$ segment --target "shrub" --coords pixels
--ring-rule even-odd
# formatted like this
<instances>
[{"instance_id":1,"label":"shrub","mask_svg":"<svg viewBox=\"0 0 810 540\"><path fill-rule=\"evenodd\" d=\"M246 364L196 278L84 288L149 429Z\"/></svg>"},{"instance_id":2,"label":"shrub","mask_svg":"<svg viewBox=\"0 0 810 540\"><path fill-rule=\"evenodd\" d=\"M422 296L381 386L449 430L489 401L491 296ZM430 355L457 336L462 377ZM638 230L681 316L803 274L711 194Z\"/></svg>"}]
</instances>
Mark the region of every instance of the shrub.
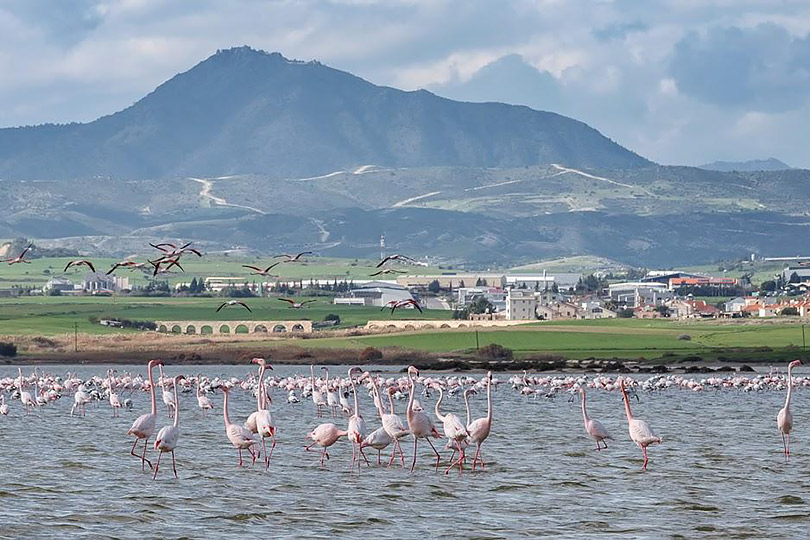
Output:
<instances>
[{"instance_id":1,"label":"shrub","mask_svg":"<svg viewBox=\"0 0 810 540\"><path fill-rule=\"evenodd\" d=\"M491 360L511 360L513 356L513 351L510 349L494 343L480 348L476 353L479 358Z\"/></svg>"},{"instance_id":2,"label":"shrub","mask_svg":"<svg viewBox=\"0 0 810 540\"><path fill-rule=\"evenodd\" d=\"M620 318L631 318L635 315L633 310L628 308L626 308L618 310L617 315Z\"/></svg>"},{"instance_id":3,"label":"shrub","mask_svg":"<svg viewBox=\"0 0 810 540\"><path fill-rule=\"evenodd\" d=\"M0 356L11 357L15 357L17 354L17 348L14 343L6 342L0 342Z\"/></svg>"},{"instance_id":4,"label":"shrub","mask_svg":"<svg viewBox=\"0 0 810 540\"><path fill-rule=\"evenodd\" d=\"M799 314L798 310L795 306L790 306L783 309L780 314L783 316L798 316Z\"/></svg>"},{"instance_id":5,"label":"shrub","mask_svg":"<svg viewBox=\"0 0 810 540\"><path fill-rule=\"evenodd\" d=\"M687 334L681 334L677 336L678 341L679 340L688 341L691 341L691 335Z\"/></svg>"},{"instance_id":6,"label":"shrub","mask_svg":"<svg viewBox=\"0 0 810 540\"><path fill-rule=\"evenodd\" d=\"M341 321L340 317L339 315L330 313L325 316L323 320L326 321L334 321L334 325L339 325Z\"/></svg>"},{"instance_id":7,"label":"shrub","mask_svg":"<svg viewBox=\"0 0 810 540\"><path fill-rule=\"evenodd\" d=\"M383 357L383 353L379 350L373 347L366 347L359 353L358 360L361 362L372 362L381 360Z\"/></svg>"}]
</instances>

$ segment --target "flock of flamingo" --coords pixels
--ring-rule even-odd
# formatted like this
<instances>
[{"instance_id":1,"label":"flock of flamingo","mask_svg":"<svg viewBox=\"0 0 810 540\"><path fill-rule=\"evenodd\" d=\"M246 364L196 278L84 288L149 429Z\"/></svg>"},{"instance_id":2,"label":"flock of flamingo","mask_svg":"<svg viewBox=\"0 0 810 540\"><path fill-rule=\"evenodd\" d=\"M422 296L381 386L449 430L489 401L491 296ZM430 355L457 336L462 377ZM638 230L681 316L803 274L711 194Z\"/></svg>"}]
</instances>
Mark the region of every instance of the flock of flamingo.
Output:
<instances>
[{"instance_id":1,"label":"flock of flamingo","mask_svg":"<svg viewBox=\"0 0 810 540\"><path fill-rule=\"evenodd\" d=\"M630 397L638 398L638 391L654 392L673 388L696 392L727 389L744 392L787 389L785 405L777 414L777 426L782 436L784 456L789 459L793 418L790 407L794 385L810 386L810 377L793 377L793 369L802 363L796 359L788 365L787 378L773 372L766 375L713 377L697 380L674 375L658 375L641 382L628 377L589 376L583 375L547 376L514 375L505 381L493 377L491 371L481 378L466 376L421 376L417 367L409 366L405 376L383 377L355 367L350 368L345 378L330 378L328 368L323 367L324 376L316 377L314 366L310 366L310 376L265 377L266 372L274 369L262 358L253 358L259 370L243 379L180 375L166 377L161 360L149 360L146 378L128 373L119 376L115 370L83 380L69 373L65 378L36 370L27 378L18 367L18 377L0 379L0 415L10 414L6 395L19 400L25 415L56 402L63 394L74 392L70 415L85 416L87 404L108 401L114 417L123 409L131 410L133 392L149 392L152 410L136 419L126 434L134 438L130 454L141 461L143 472L148 464L156 479L163 453L171 453L173 473L178 477L174 452L180 441L179 393L195 391L198 407L204 417L215 406L209 396L219 389L223 394L222 411L227 439L238 452L238 466L243 466L243 452L247 451L254 465L259 458L268 469L276 443L276 427L269 407L275 390L286 394L286 402L292 406L310 398L319 419L327 412L333 417L346 417L346 430L334 422L321 423L306 435L311 441L305 451L319 447L321 467L329 457L329 449L344 437L352 444L351 470L373 465L366 454L368 448L377 452L377 465L382 466L382 451L391 446L388 468L397 461L404 469L406 458L400 441L409 436L414 440L410 470L415 470L420 439L426 441L436 458L435 469L439 469L443 457L432 441L444 437L447 441L443 449L451 452L445 474L457 467L461 474L467 461L467 447L475 445L471 468L486 468L480 448L490 435L493 422L492 392L505 382L521 395L535 399L566 395L573 401L579 393L585 433L594 440L598 452L608 448L607 439L613 439L604 425L588 415L586 388L621 391L631 441L641 449L644 470L648 465L647 447L663 442L647 422L633 415ZM229 412L229 395L235 389L252 393L256 399L256 410L242 423L232 421ZM464 397L466 409L466 421L456 414L441 410L445 394ZM372 399L380 425L375 430L361 413L360 400L364 388ZM473 420L470 413L470 396L484 391L487 398L486 416ZM156 431L158 418L157 395L158 386L172 422ZM428 399L433 391L439 392L432 416L422 406L416 394ZM153 436L158 458L154 467L147 456L149 441ZM395 400L407 399L404 421L396 412ZM160 372L156 383L154 374L155 367ZM143 449L136 453L140 441ZM270 439L269 451L265 439Z\"/></svg>"}]
</instances>

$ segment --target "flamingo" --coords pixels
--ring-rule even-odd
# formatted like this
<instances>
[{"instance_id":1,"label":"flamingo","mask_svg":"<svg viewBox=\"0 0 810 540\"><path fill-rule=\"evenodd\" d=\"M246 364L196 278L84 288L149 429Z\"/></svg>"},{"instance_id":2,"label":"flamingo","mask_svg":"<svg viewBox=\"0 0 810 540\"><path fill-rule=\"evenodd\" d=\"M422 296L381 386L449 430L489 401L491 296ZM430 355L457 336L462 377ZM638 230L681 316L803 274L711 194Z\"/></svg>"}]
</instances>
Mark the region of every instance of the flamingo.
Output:
<instances>
[{"instance_id":1,"label":"flamingo","mask_svg":"<svg viewBox=\"0 0 810 540\"><path fill-rule=\"evenodd\" d=\"M383 428L390 438L394 445L388 465L390 467L394 460L398 451L400 456L401 466L404 467L404 454L399 443L399 439L407 436L409 432L402 420L398 415L396 415L390 390L389 394L390 413L385 413L383 407L379 392L375 378L370 378L375 397L375 401L382 424Z\"/></svg>"},{"instance_id":2,"label":"flamingo","mask_svg":"<svg viewBox=\"0 0 810 540\"><path fill-rule=\"evenodd\" d=\"M151 404L151 413L141 415L135 420L130 428L127 432L127 435L134 435L136 438L131 449L131 455L140 458L142 462L142 470L145 470L145 464L148 463L151 470L152 464L146 457L147 446L148 440L154 432L157 415L156 396L155 388L153 380L153 369L155 365L163 366L163 362L158 359L156 360L150 360L147 365L150 390ZM134 451L137 443L140 439L144 439L144 447L143 454L139 457Z\"/></svg>"},{"instance_id":3,"label":"flamingo","mask_svg":"<svg viewBox=\"0 0 810 540\"><path fill-rule=\"evenodd\" d=\"M386 257L379 262L376 266L376 268L380 268L385 264L390 261L399 261L405 263L421 266L427 266L427 264L416 260L410 257L404 255L398 254L394 254Z\"/></svg>"},{"instance_id":4,"label":"flamingo","mask_svg":"<svg viewBox=\"0 0 810 540\"><path fill-rule=\"evenodd\" d=\"M154 248L164 253L169 253L178 250L178 247L174 244L166 242L157 244L152 244L150 241L149 245ZM191 246L192 242L189 242L179 248L181 251Z\"/></svg>"},{"instance_id":5,"label":"flamingo","mask_svg":"<svg viewBox=\"0 0 810 540\"><path fill-rule=\"evenodd\" d=\"M227 306L234 306L238 305L246 309L250 312L252 312L252 310L245 302L236 300L230 300L222 303L216 310L218 312Z\"/></svg>"},{"instance_id":6,"label":"flamingo","mask_svg":"<svg viewBox=\"0 0 810 540\"><path fill-rule=\"evenodd\" d=\"M386 431L384 427L380 427L365 437L359 446L361 450L366 447L370 447L378 451L378 459L377 464L381 466L381 451L387 447L392 442L392 438Z\"/></svg>"},{"instance_id":7,"label":"flamingo","mask_svg":"<svg viewBox=\"0 0 810 540\"><path fill-rule=\"evenodd\" d=\"M424 313L421 307L416 300L412 299L408 299L400 301L391 301L395 302L391 307L391 314L393 314L396 309L400 309L408 306L412 306L416 309L421 313Z\"/></svg>"},{"instance_id":8,"label":"flamingo","mask_svg":"<svg viewBox=\"0 0 810 540\"><path fill-rule=\"evenodd\" d=\"M243 466L242 450L248 450L252 457L252 462L255 463L256 456L252 447L259 443L253 439L252 434L248 429L240 425L231 423L228 412L228 404L230 388L223 385L222 390L224 394L223 410L223 414L227 437L238 451L239 457L238 467Z\"/></svg>"},{"instance_id":9,"label":"flamingo","mask_svg":"<svg viewBox=\"0 0 810 540\"><path fill-rule=\"evenodd\" d=\"M440 411L440 406L443 400L443 389L441 385L437 385L439 392L439 397L435 405L434 411L436 416L443 424L443 430L448 441L455 442L459 453L458 459L450 464L444 472L449 475L449 471L458 464L460 473L463 469L463 463L466 458L466 456L462 442L466 442L466 440L469 436L467 429L458 416L452 413L448 413L443 416Z\"/></svg>"},{"instance_id":10,"label":"flamingo","mask_svg":"<svg viewBox=\"0 0 810 540\"><path fill-rule=\"evenodd\" d=\"M162 400L167 409L168 414L172 414L172 410L176 407L176 403L173 394L165 388L165 378L162 366L159 366L160 379L160 383L162 394Z\"/></svg>"},{"instance_id":11,"label":"flamingo","mask_svg":"<svg viewBox=\"0 0 810 540\"><path fill-rule=\"evenodd\" d=\"M314 374L314 368L311 364L311 378L312 392L311 397L316 408L317 416L322 418L321 407L327 405L325 398L321 389L316 387L315 379Z\"/></svg>"},{"instance_id":12,"label":"flamingo","mask_svg":"<svg viewBox=\"0 0 810 540\"><path fill-rule=\"evenodd\" d=\"M270 270L281 263L277 262L263 269L259 267L250 265L243 265L241 266L253 270L250 275L258 275L267 277L271 277Z\"/></svg>"},{"instance_id":13,"label":"flamingo","mask_svg":"<svg viewBox=\"0 0 810 540\"><path fill-rule=\"evenodd\" d=\"M597 452L601 450L600 442L605 445L604 448L607 449L606 439L612 439L605 427L597 420L590 418L586 409L586 392L583 386L578 389L582 397L581 404L583 419L585 430L588 435L595 440Z\"/></svg>"},{"instance_id":14,"label":"flamingo","mask_svg":"<svg viewBox=\"0 0 810 540\"><path fill-rule=\"evenodd\" d=\"M329 459L328 448L337 442L340 437L347 436L349 432L341 430L334 423L325 423L319 425L311 432L306 436L314 441L304 449L309 452L311 447L316 444L322 448L320 463L323 467L325 459Z\"/></svg>"},{"instance_id":15,"label":"flamingo","mask_svg":"<svg viewBox=\"0 0 810 540\"><path fill-rule=\"evenodd\" d=\"M171 452L173 471L176 479L178 477L176 469L175 453L174 453L179 437L180 432L179 425L179 410L177 390L180 381L184 379L183 375L178 375L173 378L174 404L175 402L173 424L162 427L158 433L154 444L154 448L159 451L158 458L154 471L153 480L155 479L158 473L161 456L165 452Z\"/></svg>"},{"instance_id":16,"label":"flamingo","mask_svg":"<svg viewBox=\"0 0 810 540\"><path fill-rule=\"evenodd\" d=\"M368 465L368 460L363 452L361 444L366 436L366 430L364 418L360 412L358 395L353 374L356 371L363 371L358 367L353 367L348 370L348 374L354 397L354 414L350 416L348 421L347 436L352 444L352 470L356 461L357 463L359 472L360 466L358 454L363 457Z\"/></svg>"},{"instance_id":17,"label":"flamingo","mask_svg":"<svg viewBox=\"0 0 810 540\"><path fill-rule=\"evenodd\" d=\"M287 254L287 253L276 256L277 257L286 257L286 260L280 262L290 263L293 262L298 262L301 257L305 255L310 255L314 253L310 251L306 251L304 252L300 252L295 255Z\"/></svg>"},{"instance_id":18,"label":"flamingo","mask_svg":"<svg viewBox=\"0 0 810 540\"><path fill-rule=\"evenodd\" d=\"M10 265L21 263L30 264L30 261L24 258L28 251L33 247L33 243L30 243L18 256L10 259L3 261L6 262Z\"/></svg>"},{"instance_id":19,"label":"flamingo","mask_svg":"<svg viewBox=\"0 0 810 540\"><path fill-rule=\"evenodd\" d=\"M21 368L18 368L19 378L19 382L18 386L20 390L20 400L23 406L24 411L24 415L28 415L37 405L36 401L32 397L31 393L23 389L23 377L22 373Z\"/></svg>"},{"instance_id":20,"label":"flamingo","mask_svg":"<svg viewBox=\"0 0 810 540\"><path fill-rule=\"evenodd\" d=\"M777 419L777 426L781 433L783 441L784 453L786 458L790 458L790 436L793 426L793 417L790 408L792 390L793 386L792 369L797 366L802 364L801 360L796 359L788 364L788 387L786 399L784 407L778 412Z\"/></svg>"},{"instance_id":21,"label":"flamingo","mask_svg":"<svg viewBox=\"0 0 810 540\"><path fill-rule=\"evenodd\" d=\"M277 300L286 302L290 304L289 306L290 308L299 309L303 308L307 304L312 303L318 301L314 299L307 300L300 302L295 302L294 300L285 298L280 298Z\"/></svg>"},{"instance_id":22,"label":"flamingo","mask_svg":"<svg viewBox=\"0 0 810 540\"><path fill-rule=\"evenodd\" d=\"M373 277L386 274L401 274L406 273L405 271L388 268L383 269L373 273L369 274L370 277Z\"/></svg>"},{"instance_id":23,"label":"flamingo","mask_svg":"<svg viewBox=\"0 0 810 540\"><path fill-rule=\"evenodd\" d=\"M265 462L266 468L268 468L273 451L276 445L275 434L275 428L272 417L267 407L267 399L263 379L264 373L267 368L274 369L262 358L255 358L251 361L260 365L257 395L257 410L255 416L256 433L261 437L262 449L265 456ZM266 450L265 440L268 436L272 439L271 449L269 455Z\"/></svg>"},{"instance_id":24,"label":"flamingo","mask_svg":"<svg viewBox=\"0 0 810 540\"><path fill-rule=\"evenodd\" d=\"M409 366L407 371L410 384L410 390L409 399L406 411L406 417L410 433L414 436L413 460L410 471L413 472L416 464L418 440L420 438L424 438L432 448L437 457L436 468L438 468L441 457L429 438L430 436L439 437L439 434L426 412L414 410L415 385L414 375L418 376L420 371L414 366Z\"/></svg>"},{"instance_id":25,"label":"flamingo","mask_svg":"<svg viewBox=\"0 0 810 540\"><path fill-rule=\"evenodd\" d=\"M5 395L0 395L0 415L8 415L9 411L9 407L8 406L5 402Z\"/></svg>"},{"instance_id":26,"label":"flamingo","mask_svg":"<svg viewBox=\"0 0 810 540\"><path fill-rule=\"evenodd\" d=\"M114 391L114 385L113 376L114 370L108 370L109 394L109 400L113 413L113 417L117 417L117 410L122 406L119 395Z\"/></svg>"},{"instance_id":27,"label":"flamingo","mask_svg":"<svg viewBox=\"0 0 810 540\"><path fill-rule=\"evenodd\" d=\"M74 267L82 266L83 265L88 267L92 272L96 272L95 268L91 261L84 259L80 260L75 260L68 262L64 270L65 273L69 268Z\"/></svg>"},{"instance_id":28,"label":"flamingo","mask_svg":"<svg viewBox=\"0 0 810 540\"><path fill-rule=\"evenodd\" d=\"M638 445L642 452L643 458L643 464L642 469L646 471L648 462L647 447L656 443L662 443L662 439L656 435L647 423L643 420L634 418L630 407L629 398L625 386L624 380L622 379L620 388L623 395L624 404L628 422L629 433L632 441Z\"/></svg>"},{"instance_id":29,"label":"flamingo","mask_svg":"<svg viewBox=\"0 0 810 540\"><path fill-rule=\"evenodd\" d=\"M477 460L480 460L481 468L484 469L484 461L481 452L481 444L488 438L492 423L492 401L491 397L492 375L491 371L487 373L487 415L470 423L469 402L467 396L467 392L465 392L465 401L467 409L467 430L470 436L470 442L476 444L477 448L472 463L472 469L475 470Z\"/></svg>"},{"instance_id":30,"label":"flamingo","mask_svg":"<svg viewBox=\"0 0 810 540\"><path fill-rule=\"evenodd\" d=\"M118 268L128 268L131 270L138 268L143 268L145 265L145 263L140 263L132 261L123 261L113 264L112 267L105 273L109 275L113 274Z\"/></svg>"},{"instance_id":31,"label":"flamingo","mask_svg":"<svg viewBox=\"0 0 810 540\"><path fill-rule=\"evenodd\" d=\"M84 416L86 415L86 410L85 408L87 403L91 402L92 399L86 388L84 384L80 384L78 388L74 394L74 404L69 415L73 416L75 411L81 407L81 415Z\"/></svg>"},{"instance_id":32,"label":"flamingo","mask_svg":"<svg viewBox=\"0 0 810 540\"><path fill-rule=\"evenodd\" d=\"M198 374L196 378L196 394L198 406L202 411L203 416L206 416L206 411L214 408L213 404L209 398L201 391L200 382L200 374Z\"/></svg>"},{"instance_id":33,"label":"flamingo","mask_svg":"<svg viewBox=\"0 0 810 540\"><path fill-rule=\"evenodd\" d=\"M321 369L326 372L326 378L325 383L327 404L331 410L331 416L336 416L336 410L340 407L338 392L331 390L329 383L329 373L328 368L322 367Z\"/></svg>"}]
</instances>

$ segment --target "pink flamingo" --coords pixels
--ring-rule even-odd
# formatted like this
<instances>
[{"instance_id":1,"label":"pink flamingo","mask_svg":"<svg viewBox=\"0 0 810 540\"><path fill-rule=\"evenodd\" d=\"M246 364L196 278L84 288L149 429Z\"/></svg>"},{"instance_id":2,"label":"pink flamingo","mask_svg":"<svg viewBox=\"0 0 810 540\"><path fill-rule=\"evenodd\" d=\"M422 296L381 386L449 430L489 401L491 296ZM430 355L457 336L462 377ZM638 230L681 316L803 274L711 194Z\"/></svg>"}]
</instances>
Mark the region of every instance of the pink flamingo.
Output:
<instances>
[{"instance_id":1,"label":"pink flamingo","mask_svg":"<svg viewBox=\"0 0 810 540\"><path fill-rule=\"evenodd\" d=\"M418 376L420 371L414 366L409 366L408 371L408 376L410 383L410 390L409 399L406 412L406 416L409 429L414 438L413 458L410 472L414 471L417 455L418 438L424 438L431 447L436 455L436 468L438 469L441 457L430 440L430 436L437 437L441 437L427 414L422 411L415 411L414 406L415 386L414 375Z\"/></svg>"},{"instance_id":2,"label":"pink flamingo","mask_svg":"<svg viewBox=\"0 0 810 540\"><path fill-rule=\"evenodd\" d=\"M458 416L452 413L448 413L445 415L440 414L440 406L443 400L443 389L441 385L437 385L439 392L439 398L436 403L434 411L436 416L443 424L443 430L449 441L455 442L459 453L459 456L456 462L452 462L444 472L448 475L450 470L457 465L459 466L459 472L463 472L463 463L466 458L465 450L462 444L469 436L467 429Z\"/></svg>"},{"instance_id":3,"label":"pink flamingo","mask_svg":"<svg viewBox=\"0 0 810 540\"><path fill-rule=\"evenodd\" d=\"M590 418L586 409L586 392L584 387L580 387L579 391L581 395L581 406L585 431L591 438L595 440L597 451L601 451L600 441L604 445L604 449L608 448L606 440L612 438L604 426L597 420Z\"/></svg>"},{"instance_id":4,"label":"pink flamingo","mask_svg":"<svg viewBox=\"0 0 810 540\"><path fill-rule=\"evenodd\" d=\"M178 375L173 378L174 388L173 387L175 402L173 424L161 428L156 437L154 448L159 451L158 458L154 472L153 481L158 473L161 457L164 452L170 452L172 456L172 465L175 478L177 478L176 463L174 450L177 446L180 432L179 425L179 402L177 393L177 389L180 381L184 379L183 375Z\"/></svg>"},{"instance_id":5,"label":"pink flamingo","mask_svg":"<svg viewBox=\"0 0 810 540\"><path fill-rule=\"evenodd\" d=\"M147 365L151 399L151 413L145 414L138 417L127 432L127 435L134 435L136 438L131 449L131 455L140 458L142 462L142 470L146 470L144 465L148 463L151 469L153 464L145 457L147 449L148 440L154 432L157 414L155 387L153 377L153 369L155 365L163 365L162 361L158 359L156 360L150 360ZM144 439L144 445L143 454L139 457L134 451L139 439Z\"/></svg>"},{"instance_id":6,"label":"pink flamingo","mask_svg":"<svg viewBox=\"0 0 810 540\"><path fill-rule=\"evenodd\" d=\"M792 390L793 384L792 373L792 369L797 366L802 364L801 360L796 359L788 364L788 389L784 407L780 410L777 416L777 425L782 435L785 458L790 458L790 435L793 425L793 417L790 408Z\"/></svg>"},{"instance_id":7,"label":"pink flamingo","mask_svg":"<svg viewBox=\"0 0 810 540\"><path fill-rule=\"evenodd\" d=\"M10 265L21 263L30 264L30 261L26 260L25 256L29 250L33 247L33 244L31 243L16 257L2 261L7 263Z\"/></svg>"},{"instance_id":8,"label":"pink flamingo","mask_svg":"<svg viewBox=\"0 0 810 540\"><path fill-rule=\"evenodd\" d=\"M306 436L314 441L304 449L309 452L312 446L317 444L323 448L320 461L322 467L325 459L329 459L329 455L327 449L337 442L340 437L347 436L349 432L341 430L333 423L325 423L319 425L311 432Z\"/></svg>"},{"instance_id":9,"label":"pink flamingo","mask_svg":"<svg viewBox=\"0 0 810 540\"><path fill-rule=\"evenodd\" d=\"M625 409L628 421L629 433L632 440L638 445L642 452L643 458L643 464L642 469L646 471L648 462L647 447L656 443L662 443L662 439L656 435L647 423L643 420L634 418L630 407L628 395L626 391L624 380L621 380L621 387Z\"/></svg>"},{"instance_id":10,"label":"pink flamingo","mask_svg":"<svg viewBox=\"0 0 810 540\"><path fill-rule=\"evenodd\" d=\"M354 396L354 414L349 418L348 423L347 435L352 444L352 463L351 468L353 469L355 462L358 466L358 472L360 468L359 456L363 457L368 465L369 463L362 449L362 443L366 435L366 429L364 419L360 412L359 407L358 393L355 385L355 381L353 375L355 371L363 371L358 367L351 367L348 372L349 377Z\"/></svg>"},{"instance_id":11,"label":"pink flamingo","mask_svg":"<svg viewBox=\"0 0 810 540\"><path fill-rule=\"evenodd\" d=\"M265 463L267 469L276 444L275 435L275 428L271 414L267 408L267 398L263 381L263 378L266 368L273 369L263 358L254 358L253 363L259 364L260 368L257 394L257 411L255 414L256 431L261 438L262 447L265 457ZM272 442L270 452L266 452L265 439L270 436Z\"/></svg>"},{"instance_id":12,"label":"pink flamingo","mask_svg":"<svg viewBox=\"0 0 810 540\"><path fill-rule=\"evenodd\" d=\"M472 463L472 469L475 470L476 462L480 459L481 468L484 469L484 461L481 452L481 444L488 438L492 423L492 401L491 396L492 372L487 372L487 415L470 423L469 402L465 391L465 401L467 404L467 430L469 433L471 443L478 445Z\"/></svg>"},{"instance_id":13,"label":"pink flamingo","mask_svg":"<svg viewBox=\"0 0 810 540\"><path fill-rule=\"evenodd\" d=\"M256 456L252 447L259 443L253 439L252 434L248 429L240 425L231 423L228 411L229 394L230 388L223 385L222 390L224 394L223 411L224 421L226 429L226 434L229 440L238 451L239 459L238 466L243 467L242 450L248 450L252 457L252 463L255 464Z\"/></svg>"}]
</instances>

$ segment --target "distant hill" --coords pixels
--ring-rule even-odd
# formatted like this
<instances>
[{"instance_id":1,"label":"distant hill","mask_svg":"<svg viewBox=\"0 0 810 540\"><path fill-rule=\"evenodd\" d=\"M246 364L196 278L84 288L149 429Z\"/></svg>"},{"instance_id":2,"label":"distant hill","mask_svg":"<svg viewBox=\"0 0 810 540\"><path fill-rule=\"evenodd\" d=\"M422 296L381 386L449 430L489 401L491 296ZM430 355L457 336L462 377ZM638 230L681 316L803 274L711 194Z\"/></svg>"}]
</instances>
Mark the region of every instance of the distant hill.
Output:
<instances>
[{"instance_id":1,"label":"distant hill","mask_svg":"<svg viewBox=\"0 0 810 540\"><path fill-rule=\"evenodd\" d=\"M741 172L766 171L776 171L793 169L789 165L775 158L770 158L762 160L751 160L742 162L726 161L717 161L699 166L699 168L709 170L724 172L740 171Z\"/></svg>"},{"instance_id":2,"label":"distant hill","mask_svg":"<svg viewBox=\"0 0 810 540\"><path fill-rule=\"evenodd\" d=\"M584 123L553 113L497 103L475 104L447 100L424 90L409 92L375 85L357 77L316 62L300 62L244 47L220 51L186 72L175 76L127 109L86 124L50 125L0 129L0 178L12 180L88 178L96 176L131 179L150 179L177 176L220 176L251 173L280 177L314 176L368 164L397 167L452 166L479 167L515 167L555 163L576 167L630 169L651 164L645 159L615 143Z\"/></svg>"}]
</instances>

